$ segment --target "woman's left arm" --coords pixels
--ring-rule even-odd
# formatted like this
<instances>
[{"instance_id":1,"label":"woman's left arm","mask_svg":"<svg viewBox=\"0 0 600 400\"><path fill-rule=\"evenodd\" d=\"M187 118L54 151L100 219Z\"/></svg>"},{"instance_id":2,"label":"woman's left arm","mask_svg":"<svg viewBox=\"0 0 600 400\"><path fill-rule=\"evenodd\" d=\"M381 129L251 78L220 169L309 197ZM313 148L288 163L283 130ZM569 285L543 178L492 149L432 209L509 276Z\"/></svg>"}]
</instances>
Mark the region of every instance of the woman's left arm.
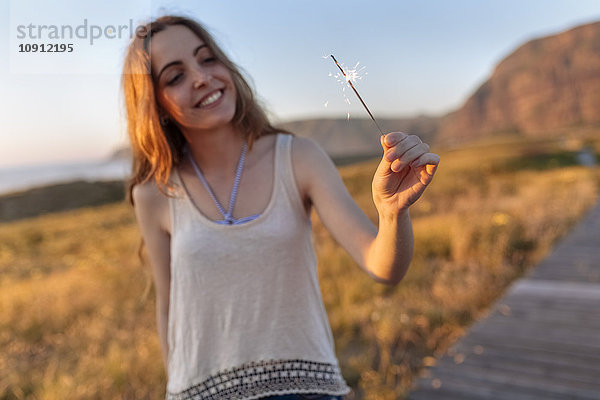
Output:
<instances>
[{"instance_id":1,"label":"woman's left arm","mask_svg":"<svg viewBox=\"0 0 600 400\"><path fill-rule=\"evenodd\" d=\"M377 169L372 183L373 199L379 215L379 229L374 225L350 196L335 166L327 154L313 140L296 137L294 141L293 154L294 169L298 186L307 194L315 208L323 224L331 233L335 239L374 280L385 284L396 285L404 276L412 258L413 245L412 230L408 209L421 195L432 179L439 162L439 156L429 153L429 146L421 141L417 136L397 132L393 132L381 137L381 144L384 150L384 155Z\"/></svg>"},{"instance_id":2,"label":"woman's left arm","mask_svg":"<svg viewBox=\"0 0 600 400\"><path fill-rule=\"evenodd\" d=\"M376 275L385 277L388 282L395 284L399 283L407 272L413 253L413 237L412 226L408 211L409 207L419 199L432 180L440 160L439 155L428 152L431 148L417 136L398 132L393 132L381 137L381 144L384 150L384 154L375 174L372 184L373 199L379 215L379 232L370 247L368 257L370 266Z\"/></svg>"}]
</instances>

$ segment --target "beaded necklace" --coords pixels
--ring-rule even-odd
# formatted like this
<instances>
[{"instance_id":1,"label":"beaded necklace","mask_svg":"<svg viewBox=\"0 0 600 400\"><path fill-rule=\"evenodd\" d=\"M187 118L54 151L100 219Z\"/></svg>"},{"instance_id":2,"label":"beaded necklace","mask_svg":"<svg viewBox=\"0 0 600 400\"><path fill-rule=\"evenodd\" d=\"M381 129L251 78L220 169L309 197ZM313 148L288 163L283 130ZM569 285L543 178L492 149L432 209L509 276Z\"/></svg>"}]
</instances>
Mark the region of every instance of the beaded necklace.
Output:
<instances>
[{"instance_id":1,"label":"beaded necklace","mask_svg":"<svg viewBox=\"0 0 600 400\"><path fill-rule=\"evenodd\" d=\"M247 143L244 143L242 151L237 167L236 174L229 202L229 210L225 211L221 204L219 202L200 169L194 160L188 147L187 154L189 159L197 175L213 200L220 213L223 215L224 219L215 221L215 223L227 225L235 225L250 221L261 215L258 214L247 217L243 217L238 219L233 218L233 211L237 195L239 185L247 151Z\"/></svg>"}]
</instances>

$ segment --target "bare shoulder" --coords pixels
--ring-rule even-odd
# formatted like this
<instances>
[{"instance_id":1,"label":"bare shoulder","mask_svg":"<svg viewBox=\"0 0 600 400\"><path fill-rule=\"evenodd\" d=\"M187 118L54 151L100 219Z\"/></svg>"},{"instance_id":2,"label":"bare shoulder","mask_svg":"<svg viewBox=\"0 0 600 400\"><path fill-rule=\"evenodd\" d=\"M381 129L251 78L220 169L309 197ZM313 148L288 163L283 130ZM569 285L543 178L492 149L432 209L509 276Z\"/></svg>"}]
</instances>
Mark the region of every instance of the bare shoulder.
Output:
<instances>
[{"instance_id":1,"label":"bare shoulder","mask_svg":"<svg viewBox=\"0 0 600 400\"><path fill-rule=\"evenodd\" d=\"M319 171L318 167L324 164L333 164L330 158L325 151L315 140L306 137L302 137L295 135L292 144L292 158L294 167L298 167L298 169L306 170L306 169Z\"/></svg>"},{"instance_id":2,"label":"bare shoulder","mask_svg":"<svg viewBox=\"0 0 600 400\"><path fill-rule=\"evenodd\" d=\"M292 144L292 162L297 185L305 201L309 203L314 203L314 198L316 187L325 185L333 179L339 178L337 170L332 160L322 147L314 140L310 138L297 136L295 134Z\"/></svg>"},{"instance_id":3,"label":"bare shoulder","mask_svg":"<svg viewBox=\"0 0 600 400\"><path fill-rule=\"evenodd\" d=\"M149 180L149 181L135 185L132 190L132 196L134 203L134 207L140 207L144 208L151 207L157 205L166 200L165 196L159 189L154 180Z\"/></svg>"},{"instance_id":4,"label":"bare shoulder","mask_svg":"<svg viewBox=\"0 0 600 400\"><path fill-rule=\"evenodd\" d=\"M132 190L132 196L136 215L140 223L147 223L152 219L163 229L169 231L170 224L168 210L168 199L166 195L160 191L154 179L149 180L149 181L135 185Z\"/></svg>"}]
</instances>

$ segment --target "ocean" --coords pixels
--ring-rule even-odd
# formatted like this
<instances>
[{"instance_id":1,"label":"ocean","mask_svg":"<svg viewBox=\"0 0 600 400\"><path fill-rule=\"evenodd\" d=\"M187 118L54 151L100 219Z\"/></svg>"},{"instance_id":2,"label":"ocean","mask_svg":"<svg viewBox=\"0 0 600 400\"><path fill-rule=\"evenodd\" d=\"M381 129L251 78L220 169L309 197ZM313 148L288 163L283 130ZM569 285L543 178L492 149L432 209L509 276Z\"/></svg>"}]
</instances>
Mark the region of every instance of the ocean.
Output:
<instances>
[{"instance_id":1,"label":"ocean","mask_svg":"<svg viewBox=\"0 0 600 400\"><path fill-rule=\"evenodd\" d=\"M0 195L21 191L37 187L60 183L65 183L78 180L93 181L116 180L123 179L129 175L131 169L131 165L129 159L115 159L111 160L103 160L84 162L78 162L55 164L44 164L27 166L7 167L0 167Z\"/></svg>"}]
</instances>

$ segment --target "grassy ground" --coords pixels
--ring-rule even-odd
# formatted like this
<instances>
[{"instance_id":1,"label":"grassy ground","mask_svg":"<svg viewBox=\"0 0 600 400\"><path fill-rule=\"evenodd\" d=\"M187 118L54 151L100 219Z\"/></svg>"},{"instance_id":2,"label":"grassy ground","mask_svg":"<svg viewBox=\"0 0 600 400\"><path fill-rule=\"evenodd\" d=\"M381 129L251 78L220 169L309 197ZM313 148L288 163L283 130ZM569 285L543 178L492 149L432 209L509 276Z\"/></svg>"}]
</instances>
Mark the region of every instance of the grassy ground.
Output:
<instances>
[{"instance_id":1,"label":"grassy ground","mask_svg":"<svg viewBox=\"0 0 600 400\"><path fill-rule=\"evenodd\" d=\"M569 150L555 143L503 142L441 153L442 162L434 182L411 212L416 238L416 253L408 275L396 289L373 283L335 243L315 216L314 223L322 292L336 340L336 348L344 375L354 390L350 398L379 399L402 398L421 367L434 361L499 296L508 284L541 259L564 233L597 201L600 171L577 166ZM139 237L131 209L123 203L54 214L0 224L0 399L158 399L164 396L165 379L156 332L153 291L148 268L141 266L137 258ZM377 216L370 197L370 183L377 161L371 161L341 168L342 175L352 195L374 222Z\"/></svg>"}]
</instances>

